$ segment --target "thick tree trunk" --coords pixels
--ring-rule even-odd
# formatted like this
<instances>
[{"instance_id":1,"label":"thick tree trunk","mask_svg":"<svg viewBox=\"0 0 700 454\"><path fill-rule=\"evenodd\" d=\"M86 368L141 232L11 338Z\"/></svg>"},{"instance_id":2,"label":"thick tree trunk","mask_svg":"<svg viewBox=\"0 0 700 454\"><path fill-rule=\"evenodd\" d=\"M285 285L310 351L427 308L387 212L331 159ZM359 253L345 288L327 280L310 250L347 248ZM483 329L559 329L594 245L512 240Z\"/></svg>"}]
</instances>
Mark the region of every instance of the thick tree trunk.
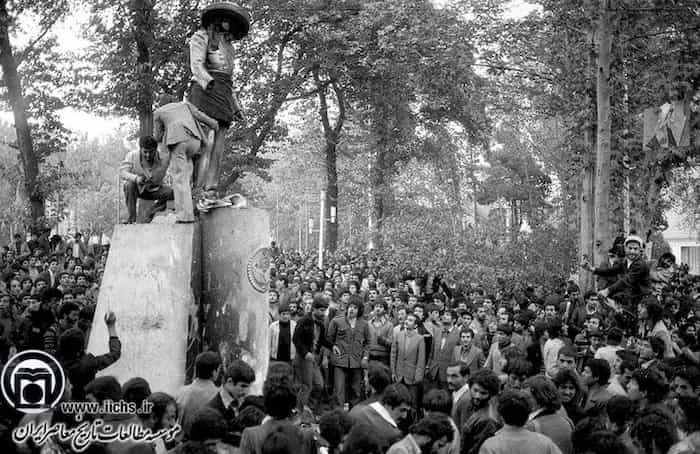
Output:
<instances>
[{"instance_id":1,"label":"thick tree trunk","mask_svg":"<svg viewBox=\"0 0 700 454\"><path fill-rule=\"evenodd\" d=\"M584 131L584 152L585 156L582 177L582 187L580 197L580 237L579 258L581 263L586 262L596 264L595 249L595 206L594 191L595 157L594 141L595 135L595 125L593 121L596 110L596 105L593 95L595 88L593 77L596 69L595 60L595 45L592 31L587 41L590 45L588 57L587 105L590 110L590 116ZM582 291L595 290L595 280L592 273L580 267L579 272L579 284Z\"/></svg>"},{"instance_id":2,"label":"thick tree trunk","mask_svg":"<svg viewBox=\"0 0 700 454\"><path fill-rule=\"evenodd\" d=\"M595 186L595 245L597 253L597 263L602 263L607 255L607 251L612 245L610 218L610 200L611 148L611 114L610 104L611 100L610 75L610 62L612 42L611 5L611 0L601 0L597 33L598 52L597 59L597 134Z\"/></svg>"},{"instance_id":3,"label":"thick tree trunk","mask_svg":"<svg viewBox=\"0 0 700 454\"><path fill-rule=\"evenodd\" d=\"M155 41L154 30L154 6L155 0L132 0L130 5L132 21L137 52L137 62L136 75L138 87L138 92L136 102L139 124L140 136L153 135L153 110L154 96L153 91L155 83L152 71L152 65L150 51Z\"/></svg>"},{"instance_id":4,"label":"thick tree trunk","mask_svg":"<svg viewBox=\"0 0 700 454\"><path fill-rule=\"evenodd\" d=\"M378 144L374 159L371 164L370 176L371 184L371 200L370 223L370 247L377 248L381 248L382 244L382 232L384 212L384 195L386 189L385 164L385 159L386 151L383 143Z\"/></svg>"},{"instance_id":5,"label":"thick tree trunk","mask_svg":"<svg viewBox=\"0 0 700 454\"><path fill-rule=\"evenodd\" d=\"M325 147L327 178L325 212L324 216L326 220L326 240L325 248L331 252L335 252L337 248L338 238L338 178L336 162L337 157L336 142L328 142Z\"/></svg>"},{"instance_id":6,"label":"thick tree trunk","mask_svg":"<svg viewBox=\"0 0 700 454\"><path fill-rule=\"evenodd\" d=\"M319 112L326 142L324 150L326 169L326 194L324 218L325 222L325 249L335 253L338 240L338 227L339 221L338 196L337 149L345 119L345 101L343 91L334 80L330 84L335 94L338 110L338 116L333 126L329 120L328 105L326 94L326 84L321 82L319 72L317 68L314 72L314 77L318 91L319 103Z\"/></svg>"},{"instance_id":7,"label":"thick tree trunk","mask_svg":"<svg viewBox=\"0 0 700 454\"><path fill-rule=\"evenodd\" d=\"M17 64L13 54L9 36L9 25L10 21L5 0L0 0L0 64L3 74L3 81L6 87L10 104L12 108L18 145L24 176L24 187L30 202L32 220L36 221L43 217L45 213L44 196L38 182L39 170L39 162L34 150L28 119L26 103L22 91L21 81L17 69Z\"/></svg>"}]
</instances>

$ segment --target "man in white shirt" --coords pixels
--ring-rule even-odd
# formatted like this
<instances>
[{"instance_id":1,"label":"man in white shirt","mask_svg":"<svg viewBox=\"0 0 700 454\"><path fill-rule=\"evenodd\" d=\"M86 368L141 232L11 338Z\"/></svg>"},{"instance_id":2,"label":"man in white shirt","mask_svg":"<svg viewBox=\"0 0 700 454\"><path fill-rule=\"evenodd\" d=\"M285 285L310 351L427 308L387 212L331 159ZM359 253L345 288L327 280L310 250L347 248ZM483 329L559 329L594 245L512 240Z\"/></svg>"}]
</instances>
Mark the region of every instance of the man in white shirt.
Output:
<instances>
[{"instance_id":1,"label":"man in white shirt","mask_svg":"<svg viewBox=\"0 0 700 454\"><path fill-rule=\"evenodd\" d=\"M623 334L622 330L616 327L611 327L608 332L606 339L606 345L597 350L594 356L595 359L605 359L610 365L611 370L615 371L619 359L617 352L624 349L621 345Z\"/></svg>"}]
</instances>

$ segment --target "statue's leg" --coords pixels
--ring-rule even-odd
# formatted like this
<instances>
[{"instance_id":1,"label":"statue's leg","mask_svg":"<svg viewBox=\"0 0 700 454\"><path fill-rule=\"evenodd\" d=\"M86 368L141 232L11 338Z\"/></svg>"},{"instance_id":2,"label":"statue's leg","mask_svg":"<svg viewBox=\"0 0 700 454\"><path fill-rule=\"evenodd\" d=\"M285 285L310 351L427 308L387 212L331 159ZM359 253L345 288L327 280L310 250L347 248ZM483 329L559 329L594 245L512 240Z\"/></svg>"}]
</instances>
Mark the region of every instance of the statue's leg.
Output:
<instances>
[{"instance_id":1,"label":"statue's leg","mask_svg":"<svg viewBox=\"0 0 700 454\"><path fill-rule=\"evenodd\" d=\"M213 150L213 143L208 140L202 143L200 154L197 160L194 189L201 191L205 188L205 181Z\"/></svg>"},{"instance_id":2,"label":"statue's leg","mask_svg":"<svg viewBox=\"0 0 700 454\"><path fill-rule=\"evenodd\" d=\"M209 160L204 177L204 190L209 194L207 195L216 197L216 191L218 188L218 183L220 170L220 166L226 139L227 127L220 127L220 129L216 132L213 146L209 158Z\"/></svg>"}]
</instances>

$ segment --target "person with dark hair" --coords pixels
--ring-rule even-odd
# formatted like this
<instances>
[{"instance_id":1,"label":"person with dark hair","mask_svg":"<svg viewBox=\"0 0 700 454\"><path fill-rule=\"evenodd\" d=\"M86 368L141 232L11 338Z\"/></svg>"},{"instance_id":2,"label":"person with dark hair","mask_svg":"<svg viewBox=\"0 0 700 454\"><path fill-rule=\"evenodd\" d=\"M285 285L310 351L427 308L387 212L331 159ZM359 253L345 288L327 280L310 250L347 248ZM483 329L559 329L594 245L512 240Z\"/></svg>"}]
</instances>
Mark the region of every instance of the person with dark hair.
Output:
<instances>
[{"instance_id":1,"label":"person with dark hair","mask_svg":"<svg viewBox=\"0 0 700 454\"><path fill-rule=\"evenodd\" d=\"M611 374L610 364L605 359L591 359L584 369L582 375L583 384L588 387L588 394L586 402L584 406L584 412L592 408L598 406L605 405L612 395L607 389Z\"/></svg>"},{"instance_id":2,"label":"person with dark hair","mask_svg":"<svg viewBox=\"0 0 700 454\"><path fill-rule=\"evenodd\" d=\"M76 401L85 398L84 389L87 383L94 379L97 373L117 361L121 355L121 344L115 328L116 317L112 311L104 315L104 320L108 330L109 340L109 353L97 356L85 352L85 341L83 332L77 328L70 328L61 335L58 346L58 358L72 386L72 396Z\"/></svg>"},{"instance_id":3,"label":"person with dark hair","mask_svg":"<svg viewBox=\"0 0 700 454\"><path fill-rule=\"evenodd\" d=\"M658 410L648 410L643 412L635 421L630 430L630 435L637 449L638 454L648 454L667 453L670 449L677 441L677 433L673 421L670 416L663 412Z\"/></svg>"},{"instance_id":4,"label":"person with dark hair","mask_svg":"<svg viewBox=\"0 0 700 454\"><path fill-rule=\"evenodd\" d=\"M167 171L167 164L162 161L158 152L158 141L151 136L142 136L139 141L139 149L127 153L120 166L119 172L124 184L125 199L128 213L126 223L135 223L137 215L137 200L140 199L156 201L146 215L146 222L150 222L156 212L166 209L166 202L174 199L173 189L162 183Z\"/></svg>"},{"instance_id":5,"label":"person with dark hair","mask_svg":"<svg viewBox=\"0 0 700 454\"><path fill-rule=\"evenodd\" d=\"M137 376L126 381L122 386L122 400L136 405L136 408L143 408L143 402L147 400L152 393L149 383L143 378ZM147 418L149 414L139 414L143 418Z\"/></svg>"},{"instance_id":6,"label":"person with dark hair","mask_svg":"<svg viewBox=\"0 0 700 454\"><path fill-rule=\"evenodd\" d=\"M387 312L387 304L383 301L375 301L373 310L369 315L368 321L370 333L369 358L371 362L379 362L388 366L392 341L393 326Z\"/></svg>"},{"instance_id":7,"label":"person with dark hair","mask_svg":"<svg viewBox=\"0 0 700 454\"><path fill-rule=\"evenodd\" d=\"M458 428L461 428L468 418L470 405L469 385L468 383L470 371L468 365L463 362L451 362L447 368L447 385L452 394L452 409L451 416Z\"/></svg>"},{"instance_id":8,"label":"person with dark hair","mask_svg":"<svg viewBox=\"0 0 700 454\"><path fill-rule=\"evenodd\" d=\"M240 443L240 454L262 454L262 446L267 438L281 427L292 425L294 434L292 438L293 454L311 454L315 452L316 448L315 440L294 423L294 411L297 406L297 392L291 377L277 375L272 377L268 377L263 388L263 396L265 408L268 418L259 426L245 428L242 433Z\"/></svg>"},{"instance_id":9,"label":"person with dark hair","mask_svg":"<svg viewBox=\"0 0 700 454\"><path fill-rule=\"evenodd\" d=\"M483 442L478 454L561 454L561 451L551 439L544 435L530 431L525 428L530 411L528 396L523 391L511 390L503 393L498 400L497 410L505 426L492 437Z\"/></svg>"},{"instance_id":10,"label":"person with dark hair","mask_svg":"<svg viewBox=\"0 0 700 454\"><path fill-rule=\"evenodd\" d=\"M226 424L222 419L220 413L211 407L205 406L198 410L192 415L191 422L189 429L185 434L186 437L190 442L201 443L210 453L217 452L217 444L223 439L226 434L227 428Z\"/></svg>"},{"instance_id":11,"label":"person with dark hair","mask_svg":"<svg viewBox=\"0 0 700 454\"><path fill-rule=\"evenodd\" d=\"M447 385L446 370L453 357L454 350L460 340L460 331L454 324L456 314L451 310L444 310L442 313L439 327L432 332L433 340L431 350L427 356L429 358L427 370L428 379L431 385L436 385L441 389L445 389Z\"/></svg>"},{"instance_id":12,"label":"person with dark hair","mask_svg":"<svg viewBox=\"0 0 700 454\"><path fill-rule=\"evenodd\" d=\"M140 415L142 420L144 420L144 427L151 430L154 433L161 430L171 430L177 423L177 406L173 397L166 393L161 392L151 393L146 400L150 405L151 410L150 414ZM176 447L178 441L170 441L166 442L163 438L157 438L150 444L139 443L127 450L128 454L165 454L170 450Z\"/></svg>"},{"instance_id":13,"label":"person with dark hair","mask_svg":"<svg viewBox=\"0 0 700 454\"><path fill-rule=\"evenodd\" d=\"M343 444L341 454L384 454L393 443L387 444L386 439L378 428L364 423L353 425L348 433Z\"/></svg>"},{"instance_id":14,"label":"person with dark hair","mask_svg":"<svg viewBox=\"0 0 700 454\"><path fill-rule=\"evenodd\" d=\"M387 452L387 454L436 454L442 451L449 443L453 441L453 429L447 416L441 415L431 415L425 417L410 427L409 434L401 440L392 445Z\"/></svg>"},{"instance_id":15,"label":"person with dark hair","mask_svg":"<svg viewBox=\"0 0 700 454\"><path fill-rule=\"evenodd\" d=\"M658 337L664 342L664 351L663 358L671 358L675 357L673 349L673 344L670 332L663 318L664 309L655 299L649 298L642 301L638 307L638 314L639 320L642 325L642 329L647 333L649 337Z\"/></svg>"},{"instance_id":16,"label":"person with dark hair","mask_svg":"<svg viewBox=\"0 0 700 454\"><path fill-rule=\"evenodd\" d=\"M80 306L73 302L64 302L60 307L59 311L56 315L56 321L44 332L43 341L43 351L53 355L57 355L58 344L62 333L68 329L76 327L79 317Z\"/></svg>"},{"instance_id":17,"label":"person with dark hair","mask_svg":"<svg viewBox=\"0 0 700 454\"><path fill-rule=\"evenodd\" d=\"M292 423L286 423L277 426L269 433L263 442L261 449L261 454L293 454L298 451L298 448L303 442L297 429Z\"/></svg>"},{"instance_id":18,"label":"person with dark hair","mask_svg":"<svg viewBox=\"0 0 700 454\"><path fill-rule=\"evenodd\" d=\"M678 398L687 396L700 395L700 369L694 366L681 366L676 368L673 372L671 387L671 393L674 398Z\"/></svg>"},{"instance_id":19,"label":"person with dark hair","mask_svg":"<svg viewBox=\"0 0 700 454\"><path fill-rule=\"evenodd\" d=\"M629 429L636 412L636 405L627 397L618 395L613 397L606 403L606 411L612 431L626 447L633 450L633 444L629 434Z\"/></svg>"},{"instance_id":20,"label":"person with dark hair","mask_svg":"<svg viewBox=\"0 0 700 454\"><path fill-rule=\"evenodd\" d=\"M352 427L354 422L352 418L349 414L341 409L335 409L322 414L319 423L319 433L322 438L321 443L325 442L327 450L327 454L339 454L339 448L344 438L348 433Z\"/></svg>"},{"instance_id":21,"label":"person with dark hair","mask_svg":"<svg viewBox=\"0 0 700 454\"><path fill-rule=\"evenodd\" d=\"M234 360L225 368L221 386L218 392L206 405L218 411L227 423L227 435L226 442L230 442L234 429L235 421L238 415L240 405L244 397L248 394L250 386L255 380L255 373L251 366L241 360Z\"/></svg>"},{"instance_id":22,"label":"person with dark hair","mask_svg":"<svg viewBox=\"0 0 700 454\"><path fill-rule=\"evenodd\" d=\"M471 376L469 382L469 404L461 417L464 421L459 427L461 431L462 446L461 454L475 454L483 441L494 434L500 426L495 418L495 412L492 407L493 401L500 391L500 382L498 377L491 369L481 369Z\"/></svg>"},{"instance_id":23,"label":"person with dark hair","mask_svg":"<svg viewBox=\"0 0 700 454\"><path fill-rule=\"evenodd\" d=\"M563 407L567 414L575 425L584 417L584 412L581 403L583 399L584 395L578 376L575 371L567 368L559 370L553 381L558 391L558 395Z\"/></svg>"},{"instance_id":24,"label":"person with dark hair","mask_svg":"<svg viewBox=\"0 0 700 454\"><path fill-rule=\"evenodd\" d=\"M507 324L499 324L496 328L495 336L484 366L494 371L499 377L503 372L503 368L510 359L517 357L523 357L524 353L511 344L512 328Z\"/></svg>"},{"instance_id":25,"label":"person with dark hair","mask_svg":"<svg viewBox=\"0 0 700 454\"><path fill-rule=\"evenodd\" d=\"M475 332L470 328L462 328L459 337L459 344L454 347L453 361L462 362L467 365L470 373L473 373L482 368L486 360L483 350L475 344Z\"/></svg>"},{"instance_id":26,"label":"person with dark hair","mask_svg":"<svg viewBox=\"0 0 700 454\"><path fill-rule=\"evenodd\" d=\"M542 351L544 365L546 374L549 378L553 378L556 374L558 370L558 362L557 360L559 351L566 345L561 338L562 326L561 322L557 319L553 319L548 322L546 330L548 338L544 344Z\"/></svg>"},{"instance_id":27,"label":"person with dark hair","mask_svg":"<svg viewBox=\"0 0 700 454\"><path fill-rule=\"evenodd\" d=\"M297 382L301 385L298 402L299 408L303 409L309 403L309 399L313 397L314 402L318 401L318 396L324 386L323 378L320 367L321 348L331 348L327 341L324 320L324 313L328 306L328 302L324 296L317 294L313 299L311 311L305 314L297 323L293 336L293 342L296 352L293 362Z\"/></svg>"},{"instance_id":28,"label":"person with dark hair","mask_svg":"<svg viewBox=\"0 0 700 454\"><path fill-rule=\"evenodd\" d=\"M519 313L514 317L513 326L513 333L511 337L511 343L524 353L527 352L527 348L532 344L532 338L527 328L530 323L530 317L524 313Z\"/></svg>"},{"instance_id":29,"label":"person with dark hair","mask_svg":"<svg viewBox=\"0 0 700 454\"><path fill-rule=\"evenodd\" d=\"M515 357L508 360L503 370L507 377L505 382L504 389L520 389L523 383L532 373L532 363L521 357Z\"/></svg>"},{"instance_id":30,"label":"person with dark hair","mask_svg":"<svg viewBox=\"0 0 700 454\"><path fill-rule=\"evenodd\" d=\"M617 352L625 349L620 345L623 338L623 331L619 328L613 327L608 330L606 338L606 344L598 349L595 353L594 358L597 359L604 359L608 361L612 371L618 360Z\"/></svg>"},{"instance_id":31,"label":"person with dark hair","mask_svg":"<svg viewBox=\"0 0 700 454\"><path fill-rule=\"evenodd\" d=\"M85 398L88 401L101 403L107 400L110 400L114 402L119 401L122 397L122 387L114 376L101 376L90 381L84 388Z\"/></svg>"},{"instance_id":32,"label":"person with dark hair","mask_svg":"<svg viewBox=\"0 0 700 454\"><path fill-rule=\"evenodd\" d=\"M428 392L424 397L422 407L425 413L425 417L434 417L447 418L453 430L452 438L445 451L446 454L458 454L460 450L460 431L451 416L453 404L452 396L447 391L443 390L433 389Z\"/></svg>"},{"instance_id":33,"label":"person with dark hair","mask_svg":"<svg viewBox=\"0 0 700 454\"><path fill-rule=\"evenodd\" d=\"M640 368L645 369L655 367L663 361L663 358L665 347L662 339L653 335L639 341L639 356Z\"/></svg>"},{"instance_id":34,"label":"person with dark hair","mask_svg":"<svg viewBox=\"0 0 700 454\"><path fill-rule=\"evenodd\" d=\"M557 356L558 370L567 369L576 370L576 361L577 353L575 347L572 345L566 345L560 349Z\"/></svg>"},{"instance_id":35,"label":"person with dark hair","mask_svg":"<svg viewBox=\"0 0 700 454\"><path fill-rule=\"evenodd\" d=\"M358 405L352 408L350 415L357 425L368 425L375 428L384 446L389 446L398 440L402 434L400 427L407 418L411 407L412 397L406 387L400 384L393 384L386 388L380 401L372 403L368 405Z\"/></svg>"},{"instance_id":36,"label":"person with dark hair","mask_svg":"<svg viewBox=\"0 0 700 454\"><path fill-rule=\"evenodd\" d=\"M411 393L413 400L414 409L418 410L424 375L426 368L426 345L423 337L416 330L417 317L413 314L408 314L405 323L405 329L397 334L392 343L390 358L390 366L392 374L392 378L394 382L404 384Z\"/></svg>"},{"instance_id":37,"label":"person with dark hair","mask_svg":"<svg viewBox=\"0 0 700 454\"><path fill-rule=\"evenodd\" d=\"M345 314L336 317L329 323L327 341L332 347L331 363L333 367L334 392L336 403L341 406L348 402L355 404L361 400L361 389L362 371L368 367L370 334L368 324L361 316L360 312L363 305L361 298L354 294L348 302Z\"/></svg>"},{"instance_id":38,"label":"person with dark hair","mask_svg":"<svg viewBox=\"0 0 700 454\"><path fill-rule=\"evenodd\" d=\"M628 386L628 395L630 399L638 403L639 409L645 409L656 408L662 411L669 412L663 402L669 391L669 384L665 377L661 372L654 368L649 369L639 369L634 372Z\"/></svg>"},{"instance_id":39,"label":"person with dark hair","mask_svg":"<svg viewBox=\"0 0 700 454\"><path fill-rule=\"evenodd\" d=\"M392 382L391 372L389 367L379 362L370 362L368 369L367 376L368 384L370 388L370 396L364 401L361 403L366 405L380 400L385 390Z\"/></svg>"},{"instance_id":40,"label":"person with dark hair","mask_svg":"<svg viewBox=\"0 0 700 454\"><path fill-rule=\"evenodd\" d=\"M532 398L534 405L533 411L530 415L526 428L535 432L543 434L550 438L559 447L563 454L572 454L573 448L571 441L574 425L572 421L567 417L560 414L561 402L558 395L558 391L553 382L544 376L539 375L531 377L525 381L523 388Z\"/></svg>"},{"instance_id":41,"label":"person with dark hair","mask_svg":"<svg viewBox=\"0 0 700 454\"><path fill-rule=\"evenodd\" d=\"M604 298L610 298L618 300L623 303L635 302L645 295L649 293L649 267L646 261L643 253L644 243L640 237L635 235L631 235L624 240L625 258L618 275L618 279L613 283L599 292L600 296Z\"/></svg>"},{"instance_id":42,"label":"person with dark hair","mask_svg":"<svg viewBox=\"0 0 700 454\"><path fill-rule=\"evenodd\" d=\"M179 422L185 432L187 432L191 423L191 419L196 412L214 398L219 390L214 382L219 370L221 363L220 355L214 351L206 351L198 354L195 359L195 379L188 385L183 386L178 393L176 399L178 410Z\"/></svg>"},{"instance_id":43,"label":"person with dark hair","mask_svg":"<svg viewBox=\"0 0 700 454\"><path fill-rule=\"evenodd\" d=\"M700 452L700 398L696 394L678 397L676 416L676 423L678 427L683 434L683 439L673 446L670 450L668 454L687 454Z\"/></svg>"},{"instance_id":44,"label":"person with dark hair","mask_svg":"<svg viewBox=\"0 0 700 454\"><path fill-rule=\"evenodd\" d=\"M527 349L527 359L533 366L533 371L539 372L540 371L544 371L543 348L547 340L546 330L547 332L547 323L542 320L538 320L534 322L533 327L534 331L532 337L532 342Z\"/></svg>"},{"instance_id":45,"label":"person with dark hair","mask_svg":"<svg viewBox=\"0 0 700 454\"><path fill-rule=\"evenodd\" d=\"M607 431L598 431L592 433L584 450L579 450L578 452L589 454L632 454L636 451L632 450L619 439L614 433Z\"/></svg>"}]
</instances>

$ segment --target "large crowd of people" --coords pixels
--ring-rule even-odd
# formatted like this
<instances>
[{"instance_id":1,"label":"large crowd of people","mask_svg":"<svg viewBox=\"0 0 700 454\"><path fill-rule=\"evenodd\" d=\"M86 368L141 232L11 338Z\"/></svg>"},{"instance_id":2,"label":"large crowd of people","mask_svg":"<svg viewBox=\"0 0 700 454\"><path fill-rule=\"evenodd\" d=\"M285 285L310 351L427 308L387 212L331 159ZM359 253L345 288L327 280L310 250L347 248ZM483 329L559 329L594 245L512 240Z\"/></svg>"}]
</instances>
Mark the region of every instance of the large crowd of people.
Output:
<instances>
[{"instance_id":1,"label":"large crowd of people","mask_svg":"<svg viewBox=\"0 0 700 454\"><path fill-rule=\"evenodd\" d=\"M69 382L63 401L126 401L150 408L149 413L85 415L113 428L132 424L153 430L182 427L176 438L147 443L131 441L89 444L86 453L116 453L367 454L617 453L644 454L700 453L700 280L666 253L653 265L645 259L642 239L632 235L611 248L609 262L597 268L581 265L598 278L597 290L583 292L573 281L552 282L551 288L508 282L501 288L483 288L476 283L456 284L447 277L401 268L400 264L386 262L379 251L354 254L344 252L326 256L323 268L316 266L316 255L281 251L274 243L269 300L269 366L261 395L250 394L256 371L240 359L224 365L218 353L206 350L196 357L193 379L173 396L153 389L139 376L122 383L110 375L95 375L121 357L119 321L110 313L105 318L109 334L109 353L96 357L85 350L107 252L89 250L78 236L69 243L18 237L0 253L0 361L3 365L15 352L31 349L47 350L61 362ZM60 406L39 415L21 415L0 398L0 452L68 454L75 449L53 436L40 445L12 442L12 429L35 418L72 427L80 424L76 415L65 414Z\"/></svg>"}]
</instances>

